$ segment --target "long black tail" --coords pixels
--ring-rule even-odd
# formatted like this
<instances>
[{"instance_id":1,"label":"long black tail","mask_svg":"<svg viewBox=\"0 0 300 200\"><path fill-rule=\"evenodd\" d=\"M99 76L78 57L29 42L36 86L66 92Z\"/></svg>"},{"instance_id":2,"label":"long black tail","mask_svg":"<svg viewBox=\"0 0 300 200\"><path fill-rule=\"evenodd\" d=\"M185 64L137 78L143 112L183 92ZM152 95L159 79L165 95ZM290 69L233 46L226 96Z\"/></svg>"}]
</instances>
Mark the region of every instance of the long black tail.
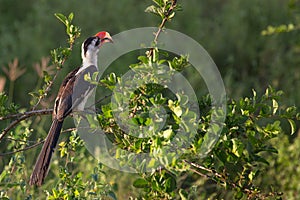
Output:
<instances>
[{"instance_id":1,"label":"long black tail","mask_svg":"<svg viewBox=\"0 0 300 200\"><path fill-rule=\"evenodd\" d=\"M62 127L63 121L58 121L57 119L53 119L55 120L53 121L50 129L37 160L29 182L30 185L36 185L41 186L48 172L51 159L52 155L57 144Z\"/></svg>"}]
</instances>

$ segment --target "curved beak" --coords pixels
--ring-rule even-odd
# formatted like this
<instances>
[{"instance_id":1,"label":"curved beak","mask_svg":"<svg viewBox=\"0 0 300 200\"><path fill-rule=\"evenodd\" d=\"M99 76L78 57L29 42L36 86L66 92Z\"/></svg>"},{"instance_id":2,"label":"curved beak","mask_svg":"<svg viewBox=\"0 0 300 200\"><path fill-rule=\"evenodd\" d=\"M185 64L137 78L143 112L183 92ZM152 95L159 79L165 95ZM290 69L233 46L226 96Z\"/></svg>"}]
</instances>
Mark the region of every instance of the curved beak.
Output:
<instances>
[{"instance_id":1,"label":"curved beak","mask_svg":"<svg viewBox=\"0 0 300 200\"><path fill-rule=\"evenodd\" d=\"M98 32L95 36L99 37L100 39L102 44L107 43L113 43L113 39L112 38L108 32L102 31L103 32Z\"/></svg>"}]
</instances>

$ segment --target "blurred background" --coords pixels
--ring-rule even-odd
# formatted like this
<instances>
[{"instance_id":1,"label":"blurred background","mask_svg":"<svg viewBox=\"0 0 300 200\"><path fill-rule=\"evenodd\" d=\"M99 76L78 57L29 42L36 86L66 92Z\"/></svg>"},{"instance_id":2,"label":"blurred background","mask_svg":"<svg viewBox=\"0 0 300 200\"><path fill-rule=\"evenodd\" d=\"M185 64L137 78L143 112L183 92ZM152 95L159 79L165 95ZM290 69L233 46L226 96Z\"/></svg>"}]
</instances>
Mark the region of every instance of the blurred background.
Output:
<instances>
[{"instance_id":1,"label":"blurred background","mask_svg":"<svg viewBox=\"0 0 300 200\"><path fill-rule=\"evenodd\" d=\"M299 1L293 0L253 0L249 1L241 0L180 0L183 10L178 12L171 23L167 23L166 27L179 31L193 38L206 49L217 65L222 76L228 96L235 99L252 94L252 89L262 93L269 85L273 87L284 91L284 103L300 107L300 38L299 31L264 36L260 33L270 25L277 26L291 23L300 24L300 9ZM145 8L153 3L149 0L128 0L124 1L116 0L105 1L93 0L85 1L75 0L71 1L51 0L28 0L24 1L12 0L0 0L0 92L4 91L11 97L10 101L19 104L21 108L30 108L31 97L29 92L38 90L42 85L42 71L46 70L51 74L55 69L50 60L50 50L60 46L65 47L67 38L64 25L55 18L54 13L61 13L68 15L71 11L75 15L74 24L80 27L82 35L76 42L72 55L60 73L56 83L60 83L64 76L80 63L80 46L85 38L101 30L106 30L113 35L126 30L139 27L156 26L161 22L159 18L144 12ZM299 151L300 144L299 139L294 143L296 135L292 137L285 137L281 142L278 147L283 153L279 161L280 166L271 170L260 180L262 185L268 182L273 175L277 174L277 180L282 182L277 185L281 190L291 192L291 197L296 190L300 191L298 183L299 173L293 178L293 170L300 170L298 162L300 158ZM128 69L129 64L137 62L136 56L128 55L113 63L115 67L112 71L117 74L121 74ZM184 74L190 80L198 94L206 93L205 87L199 78L193 76L193 70L188 71ZM35 122L37 126L34 129L38 137L45 137L50 115ZM50 109L57 90L60 84L56 84L42 106ZM126 176L122 176L119 181L127 181ZM8 124L0 124L1 129ZM117 171L113 177L118 178ZM278 162L270 164L278 166Z\"/></svg>"},{"instance_id":2,"label":"blurred background","mask_svg":"<svg viewBox=\"0 0 300 200\"><path fill-rule=\"evenodd\" d=\"M299 105L300 71L299 65L300 61L300 39L298 31L262 37L261 32L269 25L277 26L283 24L293 23L299 20L299 9L292 8L292 1L282 0L254 0L250 1L238 0L206 0L202 1L196 0L180 1L184 10L176 13L174 20L166 26L184 33L198 41L209 53L217 65L222 75L229 97L235 98L250 94L252 88L262 92L269 84L277 89L281 89L285 92L288 103ZM29 0L25 2L14 0L0 0L0 50L0 72L2 78L8 79L2 67L8 67L8 63L18 60L18 67L25 69L24 75L15 80L13 95L15 103L19 104L23 107L27 107L30 100L28 93L36 88L38 80L37 71L34 66L41 63L41 59L49 57L51 49L61 46L65 47L67 38L63 25L54 17L54 13L62 13L67 15L71 12L75 13L74 24L79 26L82 31L82 35L77 41L72 55L66 64L59 78L63 78L65 74L80 63L80 45L85 38L101 30L108 30L112 35L133 28L149 26L158 26L159 18L144 12L145 8L152 3L148 0L104 1L91 0L84 2L80 1L66 2L55 0L50 2L45 0ZM128 56L122 63L134 63L136 58ZM7 80L4 89L9 92L9 81ZM118 67L119 71L128 68L127 66ZM193 75L189 78L193 83Z\"/></svg>"}]
</instances>

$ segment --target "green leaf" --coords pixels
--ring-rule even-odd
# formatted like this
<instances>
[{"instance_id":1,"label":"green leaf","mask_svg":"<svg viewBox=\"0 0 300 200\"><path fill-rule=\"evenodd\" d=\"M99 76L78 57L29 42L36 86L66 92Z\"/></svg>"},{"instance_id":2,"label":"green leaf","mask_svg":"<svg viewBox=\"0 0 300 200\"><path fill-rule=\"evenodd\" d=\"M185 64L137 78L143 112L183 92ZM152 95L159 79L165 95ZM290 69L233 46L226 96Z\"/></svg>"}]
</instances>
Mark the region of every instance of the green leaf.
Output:
<instances>
[{"instance_id":1,"label":"green leaf","mask_svg":"<svg viewBox=\"0 0 300 200\"><path fill-rule=\"evenodd\" d=\"M291 127L291 135L293 135L296 131L296 124L294 120L290 119L288 119L288 121Z\"/></svg>"},{"instance_id":2,"label":"green leaf","mask_svg":"<svg viewBox=\"0 0 300 200\"><path fill-rule=\"evenodd\" d=\"M114 192L113 191L109 191L108 194L109 197L114 200L117 200L117 198Z\"/></svg>"},{"instance_id":3,"label":"green leaf","mask_svg":"<svg viewBox=\"0 0 300 200\"><path fill-rule=\"evenodd\" d=\"M148 183L145 179L139 178L137 179L133 182L133 186L137 188L144 188L148 187Z\"/></svg>"},{"instance_id":4,"label":"green leaf","mask_svg":"<svg viewBox=\"0 0 300 200\"><path fill-rule=\"evenodd\" d=\"M243 149L244 151L244 146L242 142L237 139L232 139L232 145L233 145L232 149L232 153L238 157L241 157L242 155Z\"/></svg>"},{"instance_id":5,"label":"green leaf","mask_svg":"<svg viewBox=\"0 0 300 200\"><path fill-rule=\"evenodd\" d=\"M7 174L7 170L3 170L3 171L0 175L0 183L3 182L3 181Z\"/></svg>"},{"instance_id":6,"label":"green leaf","mask_svg":"<svg viewBox=\"0 0 300 200\"><path fill-rule=\"evenodd\" d=\"M173 112L177 115L175 116L180 117L182 114L182 110L180 106L175 106L177 107L174 107Z\"/></svg>"},{"instance_id":7,"label":"green leaf","mask_svg":"<svg viewBox=\"0 0 300 200\"><path fill-rule=\"evenodd\" d=\"M152 13L158 15L159 15L158 10L157 12L157 7L156 7L153 5L150 6L145 9L145 12Z\"/></svg>"},{"instance_id":8,"label":"green leaf","mask_svg":"<svg viewBox=\"0 0 300 200\"><path fill-rule=\"evenodd\" d=\"M71 12L68 17L68 20L71 22L72 21L74 17L74 14L75 13Z\"/></svg>"},{"instance_id":9,"label":"green leaf","mask_svg":"<svg viewBox=\"0 0 300 200\"><path fill-rule=\"evenodd\" d=\"M188 200L188 194L184 189L180 188L179 193L181 200Z\"/></svg>"},{"instance_id":10,"label":"green leaf","mask_svg":"<svg viewBox=\"0 0 300 200\"><path fill-rule=\"evenodd\" d=\"M147 64L149 62L149 58L145 56L139 56L138 59L139 60L143 63Z\"/></svg>"},{"instance_id":11,"label":"green leaf","mask_svg":"<svg viewBox=\"0 0 300 200\"><path fill-rule=\"evenodd\" d=\"M54 14L56 18L60 20L61 22L67 26L67 22L68 20L65 15L64 15L60 13L56 13Z\"/></svg>"},{"instance_id":12,"label":"green leaf","mask_svg":"<svg viewBox=\"0 0 300 200\"><path fill-rule=\"evenodd\" d=\"M172 135L172 131L173 133L172 129L168 129L164 131L163 130L163 134L164 138L169 139Z\"/></svg>"},{"instance_id":13,"label":"green leaf","mask_svg":"<svg viewBox=\"0 0 300 200\"><path fill-rule=\"evenodd\" d=\"M278 109L279 108L278 103L275 99L272 100L273 108L273 115L275 115Z\"/></svg>"}]
</instances>

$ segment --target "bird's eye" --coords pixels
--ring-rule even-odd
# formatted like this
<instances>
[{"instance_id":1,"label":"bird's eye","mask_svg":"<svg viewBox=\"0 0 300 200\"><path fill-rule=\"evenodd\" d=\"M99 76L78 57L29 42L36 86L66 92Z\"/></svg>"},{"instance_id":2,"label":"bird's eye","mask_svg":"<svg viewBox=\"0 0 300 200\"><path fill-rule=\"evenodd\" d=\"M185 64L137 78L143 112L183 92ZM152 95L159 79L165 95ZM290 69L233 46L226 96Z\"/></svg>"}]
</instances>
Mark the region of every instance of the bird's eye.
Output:
<instances>
[{"instance_id":1,"label":"bird's eye","mask_svg":"<svg viewBox=\"0 0 300 200\"><path fill-rule=\"evenodd\" d=\"M100 39L98 37L95 44L95 46L98 46L100 43Z\"/></svg>"}]
</instances>

